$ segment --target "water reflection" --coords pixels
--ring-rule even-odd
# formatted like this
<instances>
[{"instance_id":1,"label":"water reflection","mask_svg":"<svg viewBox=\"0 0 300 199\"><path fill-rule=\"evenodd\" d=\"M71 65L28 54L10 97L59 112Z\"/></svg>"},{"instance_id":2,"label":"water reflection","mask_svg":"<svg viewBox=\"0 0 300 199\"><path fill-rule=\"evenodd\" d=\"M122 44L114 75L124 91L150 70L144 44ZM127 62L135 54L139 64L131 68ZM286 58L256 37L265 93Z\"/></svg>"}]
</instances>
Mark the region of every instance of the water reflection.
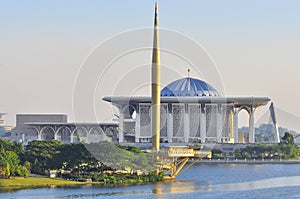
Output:
<instances>
[{"instance_id":1,"label":"water reflection","mask_svg":"<svg viewBox=\"0 0 300 199\"><path fill-rule=\"evenodd\" d=\"M296 176L294 177L284 177L274 178L262 180L246 182L238 183L226 184L216 185L212 185L208 183L206 185L198 183L194 181L176 181L159 183L155 184L153 191L154 194L161 194L184 193L194 192L209 191L244 191L261 189L265 189L283 187L293 187L300 186L300 176Z\"/></svg>"},{"instance_id":2,"label":"water reflection","mask_svg":"<svg viewBox=\"0 0 300 199\"><path fill-rule=\"evenodd\" d=\"M22 189L18 188L10 188L0 189L0 199L20 198L25 199L44 199L89 198L114 198L118 199L131 198L166 198L170 199L177 198L199 198L200 193L202 198L227 198L231 199L234 194L234 198L254 198L254 193L258 197L263 198L261 189L268 190L262 193L269 194L280 195L283 189L287 190L288 195L293 193L293 196L299 196L300 182L300 172L299 174L300 165L267 165L263 167L259 166L238 166L232 167L221 165L223 166L196 166L185 172L177 180L157 183L153 184L140 184L132 186L113 186L91 185L83 185L56 187ZM271 176L279 176L274 178ZM264 196L269 198L269 195ZM223 197L225 193L226 197Z\"/></svg>"},{"instance_id":3,"label":"water reflection","mask_svg":"<svg viewBox=\"0 0 300 199\"><path fill-rule=\"evenodd\" d=\"M194 181L168 181L166 182L160 182L155 184L153 191L154 194L158 194L173 193L177 193L192 192L196 190L197 188L196 182Z\"/></svg>"},{"instance_id":4,"label":"water reflection","mask_svg":"<svg viewBox=\"0 0 300 199\"><path fill-rule=\"evenodd\" d=\"M249 182L237 183L221 185L217 185L213 186L212 190L219 191L225 190L228 191L234 190L235 191L246 190L263 189L276 188L281 187L285 187L300 186L300 176L296 176L292 177L284 177L274 178L263 180Z\"/></svg>"}]
</instances>

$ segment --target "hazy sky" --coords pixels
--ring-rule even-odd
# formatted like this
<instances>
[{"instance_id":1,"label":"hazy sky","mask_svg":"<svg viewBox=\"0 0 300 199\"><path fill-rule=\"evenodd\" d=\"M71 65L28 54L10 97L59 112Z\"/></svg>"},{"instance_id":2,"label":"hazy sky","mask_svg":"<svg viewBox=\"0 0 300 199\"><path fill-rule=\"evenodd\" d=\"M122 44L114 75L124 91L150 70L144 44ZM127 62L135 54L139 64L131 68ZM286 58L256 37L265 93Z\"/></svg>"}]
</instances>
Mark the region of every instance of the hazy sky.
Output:
<instances>
[{"instance_id":1,"label":"hazy sky","mask_svg":"<svg viewBox=\"0 0 300 199\"><path fill-rule=\"evenodd\" d=\"M73 113L73 93L76 77L81 66L96 46L116 34L133 29L152 26L154 1L137 0L123 1L108 0L104 1L48 0L34 1L0 0L0 100L0 112L7 112L6 123L15 125L15 113L61 113L68 114L71 121ZM216 1L212 0L202 1L189 1L165 0L159 1L159 19L160 27L177 31L191 38L201 45L208 53L215 64L224 86L226 96L266 96L271 98L277 106L294 115L300 116L300 92L298 87L300 83L299 75L300 71L300 0L286 0ZM97 90L94 97L100 100L95 102L97 121L103 121L110 117L110 112L105 111L109 105L100 101L104 94ZM164 73L162 77L166 83L177 78ZM127 65L133 61L135 57L127 56ZM79 119L89 121L91 117L84 115ZM190 75L200 78L197 73L192 71ZM99 82L107 88L111 85ZM150 53L145 59L151 61ZM184 66L180 71L185 71L188 66ZM143 61L137 64L148 64Z\"/></svg>"}]
</instances>

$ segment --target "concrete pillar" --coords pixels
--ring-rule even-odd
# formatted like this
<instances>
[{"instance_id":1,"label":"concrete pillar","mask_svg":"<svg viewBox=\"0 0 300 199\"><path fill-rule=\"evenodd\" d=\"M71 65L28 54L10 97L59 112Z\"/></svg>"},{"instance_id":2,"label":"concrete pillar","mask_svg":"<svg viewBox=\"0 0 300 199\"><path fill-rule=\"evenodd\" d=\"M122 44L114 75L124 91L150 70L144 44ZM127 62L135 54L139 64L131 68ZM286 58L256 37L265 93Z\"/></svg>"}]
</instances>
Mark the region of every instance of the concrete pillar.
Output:
<instances>
[{"instance_id":1,"label":"concrete pillar","mask_svg":"<svg viewBox=\"0 0 300 199\"><path fill-rule=\"evenodd\" d=\"M188 143L189 141L189 115L186 107L184 115L184 137L185 143Z\"/></svg>"},{"instance_id":2,"label":"concrete pillar","mask_svg":"<svg viewBox=\"0 0 300 199\"><path fill-rule=\"evenodd\" d=\"M252 110L249 116L249 143L255 143L255 129L254 120L255 122L254 115L254 110Z\"/></svg>"},{"instance_id":3,"label":"concrete pillar","mask_svg":"<svg viewBox=\"0 0 300 199\"><path fill-rule=\"evenodd\" d=\"M135 142L138 143L140 142L140 114L137 108L136 114L135 129Z\"/></svg>"},{"instance_id":4,"label":"concrete pillar","mask_svg":"<svg viewBox=\"0 0 300 199\"><path fill-rule=\"evenodd\" d=\"M238 143L238 111L234 111L234 123L233 121L234 125L233 123L234 127L233 125L234 133L234 143Z\"/></svg>"},{"instance_id":5,"label":"concrete pillar","mask_svg":"<svg viewBox=\"0 0 300 199\"><path fill-rule=\"evenodd\" d=\"M74 133L70 132L70 143L73 143L74 142L74 138L72 137L74 137Z\"/></svg>"},{"instance_id":6,"label":"concrete pillar","mask_svg":"<svg viewBox=\"0 0 300 199\"><path fill-rule=\"evenodd\" d=\"M222 111L220 107L218 107L217 116L217 129L216 127L217 131L217 142L220 143L222 142L222 138L223 122L223 116Z\"/></svg>"},{"instance_id":7,"label":"concrete pillar","mask_svg":"<svg viewBox=\"0 0 300 199\"><path fill-rule=\"evenodd\" d=\"M172 143L173 131L173 117L172 112L169 112L167 118L167 135L168 143Z\"/></svg>"},{"instance_id":8,"label":"concrete pillar","mask_svg":"<svg viewBox=\"0 0 300 199\"><path fill-rule=\"evenodd\" d=\"M25 141L25 134L24 133L20 134L22 135L22 143L26 142Z\"/></svg>"},{"instance_id":9,"label":"concrete pillar","mask_svg":"<svg viewBox=\"0 0 300 199\"><path fill-rule=\"evenodd\" d=\"M119 124L119 143L125 142L124 141L124 114L122 110L123 109L120 109L120 113Z\"/></svg>"},{"instance_id":10,"label":"concrete pillar","mask_svg":"<svg viewBox=\"0 0 300 199\"><path fill-rule=\"evenodd\" d=\"M58 131L55 131L54 134L54 140L58 140L58 135L57 137ZM62 141L62 133L61 135L61 140L58 141Z\"/></svg>"},{"instance_id":11,"label":"concrete pillar","mask_svg":"<svg viewBox=\"0 0 300 199\"><path fill-rule=\"evenodd\" d=\"M205 112L203 107L203 111L201 106L200 119L200 129L201 143L205 143L206 135L206 117Z\"/></svg>"}]
</instances>

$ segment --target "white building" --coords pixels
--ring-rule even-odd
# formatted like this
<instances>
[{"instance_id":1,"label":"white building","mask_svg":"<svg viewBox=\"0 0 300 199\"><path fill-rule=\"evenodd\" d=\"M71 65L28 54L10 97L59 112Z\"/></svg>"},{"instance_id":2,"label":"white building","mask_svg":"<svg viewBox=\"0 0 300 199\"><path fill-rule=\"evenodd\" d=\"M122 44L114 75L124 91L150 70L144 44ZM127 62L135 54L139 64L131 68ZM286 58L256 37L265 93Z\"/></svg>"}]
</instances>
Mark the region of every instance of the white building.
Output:
<instances>
[{"instance_id":1,"label":"white building","mask_svg":"<svg viewBox=\"0 0 300 199\"><path fill-rule=\"evenodd\" d=\"M249 115L249 134L247 139L250 144L255 142L254 122L255 116L255 111L258 107L266 105L271 100L266 97L223 97L211 86L207 83L201 80L192 78L182 78L171 83L161 90L160 138L160 142L175 143L238 143L238 115L241 110L246 110ZM151 143L152 134L151 131L151 97L105 97L103 100L110 102L118 108L120 113L119 126L119 142Z\"/></svg>"},{"instance_id":2,"label":"white building","mask_svg":"<svg viewBox=\"0 0 300 199\"><path fill-rule=\"evenodd\" d=\"M67 120L67 115L59 114L18 114L16 117L16 126L12 131L10 140L20 142L26 144L31 141L36 140L57 140L67 144L70 143L86 143L97 142L106 140L111 141L111 140L116 141L117 139L117 135L115 135L117 130L118 124L114 123L69 123Z\"/></svg>"}]
</instances>

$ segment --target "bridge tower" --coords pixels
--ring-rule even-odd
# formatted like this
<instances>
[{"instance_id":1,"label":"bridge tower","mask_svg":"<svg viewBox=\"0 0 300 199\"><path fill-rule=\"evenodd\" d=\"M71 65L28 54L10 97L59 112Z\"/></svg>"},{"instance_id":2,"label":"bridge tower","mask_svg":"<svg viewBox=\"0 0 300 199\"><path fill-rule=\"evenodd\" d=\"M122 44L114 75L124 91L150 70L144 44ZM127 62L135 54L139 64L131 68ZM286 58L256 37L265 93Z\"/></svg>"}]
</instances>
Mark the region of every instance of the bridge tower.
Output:
<instances>
[{"instance_id":1,"label":"bridge tower","mask_svg":"<svg viewBox=\"0 0 300 199\"><path fill-rule=\"evenodd\" d=\"M280 143L280 137L278 127L278 123L277 123L275 111L273 102L271 102L271 104L269 108L272 121L274 130L275 132L276 138L276 142L279 143Z\"/></svg>"}]
</instances>

